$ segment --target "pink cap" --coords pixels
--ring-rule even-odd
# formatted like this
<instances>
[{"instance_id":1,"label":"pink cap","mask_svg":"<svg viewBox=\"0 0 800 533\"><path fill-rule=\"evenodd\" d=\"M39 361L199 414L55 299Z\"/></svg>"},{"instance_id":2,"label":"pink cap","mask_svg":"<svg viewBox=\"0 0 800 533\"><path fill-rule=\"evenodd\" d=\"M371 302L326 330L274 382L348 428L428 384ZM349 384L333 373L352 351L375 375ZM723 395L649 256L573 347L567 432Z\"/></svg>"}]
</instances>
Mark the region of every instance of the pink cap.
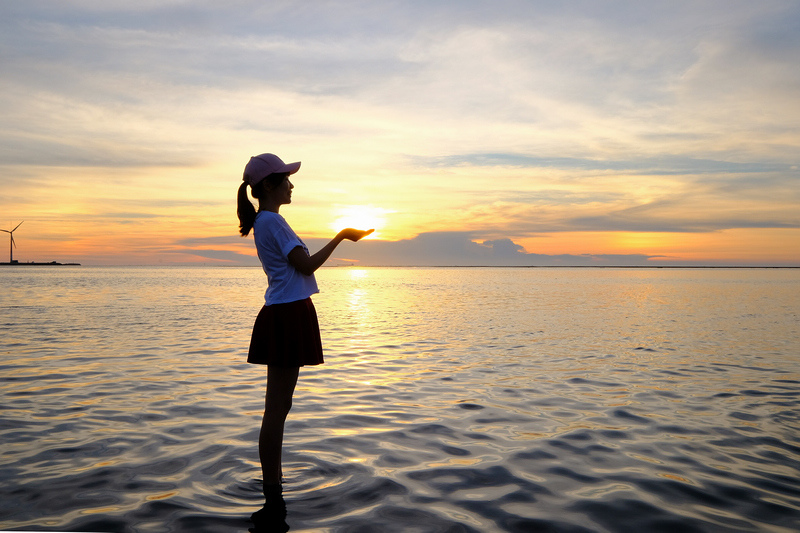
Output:
<instances>
[{"instance_id":1,"label":"pink cap","mask_svg":"<svg viewBox=\"0 0 800 533\"><path fill-rule=\"evenodd\" d=\"M297 162L286 164L277 156L269 153L251 157L245 168L244 173L243 180L248 183L251 187L257 184L270 174L277 173L283 173L294 174L299 170L301 163Z\"/></svg>"}]
</instances>

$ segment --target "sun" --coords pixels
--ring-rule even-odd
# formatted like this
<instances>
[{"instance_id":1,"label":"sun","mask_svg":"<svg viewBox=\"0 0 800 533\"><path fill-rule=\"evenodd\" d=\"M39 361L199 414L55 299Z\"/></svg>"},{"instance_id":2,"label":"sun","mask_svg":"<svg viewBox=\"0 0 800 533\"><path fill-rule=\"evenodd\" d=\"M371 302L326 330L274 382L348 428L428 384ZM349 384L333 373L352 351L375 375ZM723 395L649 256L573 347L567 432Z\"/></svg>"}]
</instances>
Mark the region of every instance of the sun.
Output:
<instances>
[{"instance_id":1,"label":"sun","mask_svg":"<svg viewBox=\"0 0 800 533\"><path fill-rule=\"evenodd\" d=\"M337 206L334 211L335 218L330 227L335 231L350 227L363 230L374 229L373 233L365 238L374 238L379 235L380 229L386 225L386 215L392 211L384 209L370 206L352 205L345 206Z\"/></svg>"}]
</instances>

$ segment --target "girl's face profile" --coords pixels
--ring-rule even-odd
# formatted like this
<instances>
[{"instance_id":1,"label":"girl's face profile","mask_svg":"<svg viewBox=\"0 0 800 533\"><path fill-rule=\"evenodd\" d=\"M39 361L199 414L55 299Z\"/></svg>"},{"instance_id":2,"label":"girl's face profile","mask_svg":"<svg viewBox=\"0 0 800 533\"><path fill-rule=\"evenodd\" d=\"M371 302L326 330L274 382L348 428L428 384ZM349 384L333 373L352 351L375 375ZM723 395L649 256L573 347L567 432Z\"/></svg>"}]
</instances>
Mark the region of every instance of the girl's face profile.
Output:
<instances>
[{"instance_id":1,"label":"girl's face profile","mask_svg":"<svg viewBox=\"0 0 800 533\"><path fill-rule=\"evenodd\" d=\"M294 187L290 180L288 175L279 185L272 189L271 193L279 205L291 203L291 198L292 190Z\"/></svg>"}]
</instances>

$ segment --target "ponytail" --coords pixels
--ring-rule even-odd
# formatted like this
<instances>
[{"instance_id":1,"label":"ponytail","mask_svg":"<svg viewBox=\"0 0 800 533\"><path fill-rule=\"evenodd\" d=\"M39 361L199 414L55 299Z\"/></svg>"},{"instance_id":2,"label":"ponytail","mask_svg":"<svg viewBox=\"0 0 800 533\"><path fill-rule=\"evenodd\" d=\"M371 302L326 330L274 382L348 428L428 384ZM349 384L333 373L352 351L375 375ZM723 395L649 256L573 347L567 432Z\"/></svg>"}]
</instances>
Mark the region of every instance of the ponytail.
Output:
<instances>
[{"instance_id":1,"label":"ponytail","mask_svg":"<svg viewBox=\"0 0 800 533\"><path fill-rule=\"evenodd\" d=\"M248 197L247 191L248 181L243 181L238 190L237 203L237 213L240 223L240 232L243 237L247 236L253 227L257 213L254 206ZM281 185L283 181L288 178L289 173L271 173L251 187L251 195L260 200L267 195L269 191Z\"/></svg>"},{"instance_id":2,"label":"ponytail","mask_svg":"<svg viewBox=\"0 0 800 533\"><path fill-rule=\"evenodd\" d=\"M248 183L243 181L238 190L237 201L237 214L239 219L240 225L239 225L241 236L246 237L252 229L255 222L256 215L256 211L254 206L248 197L247 190Z\"/></svg>"}]
</instances>

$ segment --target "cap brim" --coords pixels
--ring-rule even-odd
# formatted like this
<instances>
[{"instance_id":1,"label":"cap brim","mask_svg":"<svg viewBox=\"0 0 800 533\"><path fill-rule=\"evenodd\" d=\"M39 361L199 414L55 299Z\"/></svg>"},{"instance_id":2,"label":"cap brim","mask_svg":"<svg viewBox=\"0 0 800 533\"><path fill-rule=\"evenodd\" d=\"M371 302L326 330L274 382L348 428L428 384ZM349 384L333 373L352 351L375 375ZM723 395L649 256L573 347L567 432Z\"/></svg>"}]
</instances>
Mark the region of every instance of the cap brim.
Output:
<instances>
[{"instance_id":1,"label":"cap brim","mask_svg":"<svg viewBox=\"0 0 800 533\"><path fill-rule=\"evenodd\" d=\"M286 164L285 167L285 172L288 172L290 175L296 173L299 169L301 165L301 162L293 162L295 163Z\"/></svg>"}]
</instances>

